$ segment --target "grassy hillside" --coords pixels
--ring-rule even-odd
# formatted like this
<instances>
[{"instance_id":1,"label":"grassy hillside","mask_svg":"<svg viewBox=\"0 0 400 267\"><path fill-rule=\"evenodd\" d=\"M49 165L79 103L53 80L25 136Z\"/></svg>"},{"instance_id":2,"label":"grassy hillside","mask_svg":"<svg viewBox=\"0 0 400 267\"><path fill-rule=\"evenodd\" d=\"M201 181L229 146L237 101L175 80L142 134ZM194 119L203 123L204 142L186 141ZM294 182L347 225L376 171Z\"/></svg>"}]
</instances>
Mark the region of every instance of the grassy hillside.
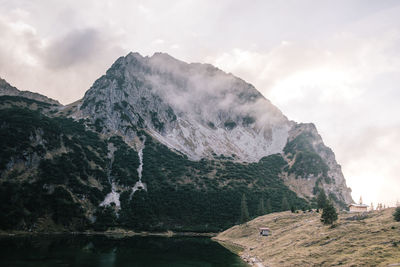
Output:
<instances>
[{"instance_id":1,"label":"grassy hillside","mask_svg":"<svg viewBox=\"0 0 400 267\"><path fill-rule=\"evenodd\" d=\"M320 221L320 214L315 212L297 213L284 212L274 213L256 218L245 225L235 226L219 234L215 239L242 246L246 249L239 254L243 257L257 257L266 266L333 266L337 265L348 266L388 266L389 264L400 263L400 223L393 220L394 208L371 212L364 216L357 216L356 214L340 213L336 227L325 226ZM264 237L259 235L258 227L269 227L272 232L272 236Z\"/></svg>"}]
</instances>

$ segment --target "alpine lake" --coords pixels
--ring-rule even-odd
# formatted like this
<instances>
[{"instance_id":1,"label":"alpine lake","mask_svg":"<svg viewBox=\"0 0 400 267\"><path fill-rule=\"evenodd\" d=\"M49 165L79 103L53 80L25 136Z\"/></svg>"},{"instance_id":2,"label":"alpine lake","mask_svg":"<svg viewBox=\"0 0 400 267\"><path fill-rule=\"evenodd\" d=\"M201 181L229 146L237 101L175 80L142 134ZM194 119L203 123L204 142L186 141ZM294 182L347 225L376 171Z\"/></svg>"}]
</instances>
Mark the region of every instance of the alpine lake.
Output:
<instances>
[{"instance_id":1,"label":"alpine lake","mask_svg":"<svg viewBox=\"0 0 400 267\"><path fill-rule=\"evenodd\" d=\"M18 266L41 266L45 267L56 266L88 266L98 267L147 266L151 267L164 266L172 267L197 266L239 267L248 266L235 254L218 243L207 237L170 237L148 236L119 237L99 235L71 235L20 236L0 237L0 266L14 267Z\"/></svg>"}]
</instances>

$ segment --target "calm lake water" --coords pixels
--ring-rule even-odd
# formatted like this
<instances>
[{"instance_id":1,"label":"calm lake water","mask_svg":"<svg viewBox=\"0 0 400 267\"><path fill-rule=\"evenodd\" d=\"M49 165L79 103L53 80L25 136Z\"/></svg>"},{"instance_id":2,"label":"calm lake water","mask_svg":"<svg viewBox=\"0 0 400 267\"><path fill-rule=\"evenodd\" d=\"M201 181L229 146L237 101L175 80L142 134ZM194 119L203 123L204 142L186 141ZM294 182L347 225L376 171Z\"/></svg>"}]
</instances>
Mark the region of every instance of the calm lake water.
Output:
<instances>
[{"instance_id":1,"label":"calm lake water","mask_svg":"<svg viewBox=\"0 0 400 267\"><path fill-rule=\"evenodd\" d=\"M242 267L247 265L241 261L239 257L210 239L201 237L139 237L117 238L98 236L69 235L67 236L24 237L0 238L0 266L82 266L110 267L115 266L169 266L173 267L194 266Z\"/></svg>"}]
</instances>

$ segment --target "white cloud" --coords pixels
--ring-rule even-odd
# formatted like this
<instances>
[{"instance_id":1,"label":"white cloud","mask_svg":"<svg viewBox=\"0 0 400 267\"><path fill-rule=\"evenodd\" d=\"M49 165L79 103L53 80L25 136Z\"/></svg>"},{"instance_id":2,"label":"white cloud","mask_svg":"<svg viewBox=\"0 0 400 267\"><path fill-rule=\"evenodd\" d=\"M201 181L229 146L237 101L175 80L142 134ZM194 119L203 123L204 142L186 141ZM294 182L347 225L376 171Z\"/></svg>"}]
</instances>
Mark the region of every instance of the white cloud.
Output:
<instances>
[{"instance_id":1,"label":"white cloud","mask_svg":"<svg viewBox=\"0 0 400 267\"><path fill-rule=\"evenodd\" d=\"M327 47L322 44L318 45L301 46L281 44L269 52L263 54L256 52L234 49L230 53L226 52L215 59L214 63L221 68L232 72L254 83L260 90L290 118L299 121L311 121L316 123L327 144L334 148L339 162L343 164L343 170L349 184L353 189L353 196L356 200L361 194L366 202L383 202L387 204L394 205L400 186L400 179L396 178L399 166L400 146L397 141L400 133L400 119L393 114L400 114L400 107L392 102L392 98L400 99L400 90L391 90L383 89L400 83L400 70L398 62L392 59L398 57L398 51L391 52L390 48L399 44L392 31L390 34L384 32L375 40L365 39L356 41L350 36L342 35L342 38L335 37L335 42L347 43L347 48L334 43ZM371 81L377 81L383 74L387 79L371 85ZM388 90L390 94L383 93ZM376 126L377 130L371 131ZM390 108L390 112L384 110Z\"/></svg>"},{"instance_id":2,"label":"white cloud","mask_svg":"<svg viewBox=\"0 0 400 267\"><path fill-rule=\"evenodd\" d=\"M178 44L174 44L170 46L170 48L176 50L174 49L179 49L181 46Z\"/></svg>"},{"instance_id":3,"label":"white cloud","mask_svg":"<svg viewBox=\"0 0 400 267\"><path fill-rule=\"evenodd\" d=\"M88 28L69 32L64 35L46 38L40 36L37 29L32 25L20 20L15 21L6 16L0 17L0 29L2 33L2 38L0 42L0 76L22 90L29 90L41 93L59 100L65 104L74 101L83 96L84 91L88 89L95 79L108 68L113 61L125 51L113 43L118 43L116 37L104 36L96 30Z\"/></svg>"},{"instance_id":4,"label":"white cloud","mask_svg":"<svg viewBox=\"0 0 400 267\"><path fill-rule=\"evenodd\" d=\"M342 31L327 38L319 40L281 42L268 51L250 50L235 48L217 55L213 62L219 67L235 74L251 82L260 90L291 119L298 121L311 121L316 124L326 143L333 148L339 161L343 166L343 170L349 184L353 189L353 197L357 200L361 194L366 202L383 202L394 205L400 186L400 180L397 176L400 154L400 145L397 141L400 130L400 118L394 115L400 113L400 108L397 104L400 99L400 65L399 57L400 37L395 23L380 27L378 32L366 33L361 34L353 29L366 28L384 15L380 14L351 26L348 32Z\"/></svg>"},{"instance_id":5,"label":"white cloud","mask_svg":"<svg viewBox=\"0 0 400 267\"><path fill-rule=\"evenodd\" d=\"M152 44L153 45L161 45L165 43L165 40L161 39L157 39L153 41Z\"/></svg>"}]
</instances>

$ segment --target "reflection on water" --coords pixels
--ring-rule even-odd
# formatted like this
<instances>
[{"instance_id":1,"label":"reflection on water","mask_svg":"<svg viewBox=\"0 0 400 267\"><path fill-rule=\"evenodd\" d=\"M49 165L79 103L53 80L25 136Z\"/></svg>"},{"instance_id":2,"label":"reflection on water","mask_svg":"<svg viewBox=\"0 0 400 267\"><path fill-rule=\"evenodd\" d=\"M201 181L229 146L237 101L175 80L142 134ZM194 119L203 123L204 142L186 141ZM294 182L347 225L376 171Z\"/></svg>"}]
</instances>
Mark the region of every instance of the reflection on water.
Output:
<instances>
[{"instance_id":1,"label":"reflection on water","mask_svg":"<svg viewBox=\"0 0 400 267\"><path fill-rule=\"evenodd\" d=\"M120 266L222 266L246 266L238 257L209 238L195 237L176 237L172 238L160 237L140 237L114 238L102 236L70 235L66 236L22 237L0 238L0 266L97 266L101 267Z\"/></svg>"}]
</instances>

